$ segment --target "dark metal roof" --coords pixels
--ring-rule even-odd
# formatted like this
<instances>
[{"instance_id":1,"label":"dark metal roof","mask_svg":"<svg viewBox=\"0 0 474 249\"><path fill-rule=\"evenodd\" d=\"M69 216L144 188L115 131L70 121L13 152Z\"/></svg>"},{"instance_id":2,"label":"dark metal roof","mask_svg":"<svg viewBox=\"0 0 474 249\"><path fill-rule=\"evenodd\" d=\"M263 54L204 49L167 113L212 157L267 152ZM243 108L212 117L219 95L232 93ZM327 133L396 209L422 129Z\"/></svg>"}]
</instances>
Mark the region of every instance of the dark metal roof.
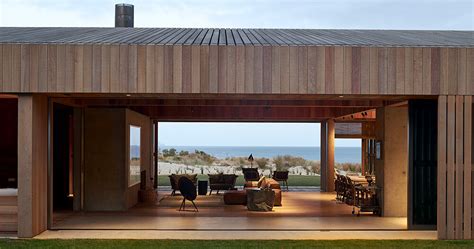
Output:
<instances>
[{"instance_id":1,"label":"dark metal roof","mask_svg":"<svg viewBox=\"0 0 474 249\"><path fill-rule=\"evenodd\" d=\"M305 45L328 46L334 45L347 46L393 46L400 47L423 46L446 47L474 47L474 31L429 31L407 30L326 30L304 29L211 29L177 28L54 28L6 27L0 27L0 43L47 44L140 44L177 45L294 45Z\"/></svg>"}]
</instances>

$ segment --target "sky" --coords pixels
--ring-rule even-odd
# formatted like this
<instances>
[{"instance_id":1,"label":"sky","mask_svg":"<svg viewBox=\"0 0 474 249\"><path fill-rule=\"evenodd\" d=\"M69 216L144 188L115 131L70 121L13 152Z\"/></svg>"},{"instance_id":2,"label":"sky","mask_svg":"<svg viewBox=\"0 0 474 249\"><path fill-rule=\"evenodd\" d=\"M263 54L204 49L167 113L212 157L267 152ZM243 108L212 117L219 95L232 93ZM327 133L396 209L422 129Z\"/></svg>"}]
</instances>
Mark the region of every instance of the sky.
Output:
<instances>
[{"instance_id":1,"label":"sky","mask_svg":"<svg viewBox=\"0 0 474 249\"><path fill-rule=\"evenodd\" d=\"M137 146L137 145L139 146L141 142L140 138L141 136L141 127L132 125L130 127L130 145Z\"/></svg>"},{"instance_id":2,"label":"sky","mask_svg":"<svg viewBox=\"0 0 474 249\"><path fill-rule=\"evenodd\" d=\"M209 1L201 0L182 0L178 1L162 0L136 0L132 1L106 0L0 0L0 26L41 26L112 27L114 23L114 4L124 2L134 4L135 12L135 27L174 27L269 28L311 28L334 29L384 29L473 30L474 24L473 0L300 0L213 0Z\"/></svg>"},{"instance_id":3,"label":"sky","mask_svg":"<svg viewBox=\"0 0 474 249\"><path fill-rule=\"evenodd\" d=\"M227 123L197 122L193 123L179 122L160 122L158 127L158 140L161 145L172 146L303 146L320 147L320 123ZM336 139L336 147L360 147L360 140L356 139Z\"/></svg>"},{"instance_id":4,"label":"sky","mask_svg":"<svg viewBox=\"0 0 474 249\"><path fill-rule=\"evenodd\" d=\"M326 29L384 29L433 30L474 30L474 0L303 0L299 1L295 0L182 0L178 1L148 0L123 1L119 0L0 0L0 26L89 27L114 27L114 4L123 2L135 5L135 27L241 28L303 28ZM211 124L162 123L160 127L160 142L166 145L242 145L319 146L319 124L236 124ZM360 146L360 142L351 140L336 140L336 146ZM137 144L136 138L132 141Z\"/></svg>"}]
</instances>

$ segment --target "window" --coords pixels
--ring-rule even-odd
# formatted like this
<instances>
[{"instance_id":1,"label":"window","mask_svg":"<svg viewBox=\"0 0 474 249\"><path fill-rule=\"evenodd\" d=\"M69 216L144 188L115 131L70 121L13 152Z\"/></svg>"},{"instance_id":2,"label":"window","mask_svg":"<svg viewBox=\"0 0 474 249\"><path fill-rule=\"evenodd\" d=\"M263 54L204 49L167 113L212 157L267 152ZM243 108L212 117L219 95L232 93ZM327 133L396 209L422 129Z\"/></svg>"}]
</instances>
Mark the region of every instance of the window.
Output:
<instances>
[{"instance_id":1,"label":"window","mask_svg":"<svg viewBox=\"0 0 474 249\"><path fill-rule=\"evenodd\" d=\"M134 184L140 183L140 178L141 160L140 162L141 155L140 144L141 128L137 126L130 125L130 147L129 149L130 153L129 160L130 158L129 165L129 186L136 185Z\"/></svg>"}]
</instances>

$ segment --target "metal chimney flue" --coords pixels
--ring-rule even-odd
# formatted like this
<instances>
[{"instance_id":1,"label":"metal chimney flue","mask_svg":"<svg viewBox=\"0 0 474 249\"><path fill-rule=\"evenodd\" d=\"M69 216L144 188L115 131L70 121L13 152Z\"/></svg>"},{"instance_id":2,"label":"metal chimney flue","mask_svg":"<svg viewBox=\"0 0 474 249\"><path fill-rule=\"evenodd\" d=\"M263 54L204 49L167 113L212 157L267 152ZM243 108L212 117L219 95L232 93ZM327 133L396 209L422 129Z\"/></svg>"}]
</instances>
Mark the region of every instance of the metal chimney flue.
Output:
<instances>
[{"instance_id":1,"label":"metal chimney flue","mask_svg":"<svg viewBox=\"0 0 474 249\"><path fill-rule=\"evenodd\" d=\"M127 4L121 3L123 4L116 4L115 7L115 27L134 27L134 6L131 4Z\"/></svg>"}]
</instances>

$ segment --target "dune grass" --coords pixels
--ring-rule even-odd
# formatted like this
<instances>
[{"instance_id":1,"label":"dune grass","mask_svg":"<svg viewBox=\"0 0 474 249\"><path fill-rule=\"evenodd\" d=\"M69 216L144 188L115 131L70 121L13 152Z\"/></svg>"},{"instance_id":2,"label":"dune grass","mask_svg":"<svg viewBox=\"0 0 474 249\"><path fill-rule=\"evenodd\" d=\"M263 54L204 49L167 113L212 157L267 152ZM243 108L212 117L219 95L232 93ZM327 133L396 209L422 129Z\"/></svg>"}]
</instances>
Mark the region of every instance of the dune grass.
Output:
<instances>
[{"instance_id":1,"label":"dune grass","mask_svg":"<svg viewBox=\"0 0 474 249\"><path fill-rule=\"evenodd\" d=\"M364 240L315 241L308 241L300 240L296 241L284 240L253 241L237 240L199 240L195 241L189 240L33 240L11 239L0 239L0 248L76 248L91 248L95 249L108 248L114 248L118 249L125 248L152 248L156 249L165 248L170 248L174 249L181 248L201 249L208 248L243 248L247 249L256 248L290 248L355 248L415 248L419 249L428 248L474 248L474 241L448 241L394 240L384 241L378 240L374 241Z\"/></svg>"},{"instance_id":2,"label":"dune grass","mask_svg":"<svg viewBox=\"0 0 474 249\"><path fill-rule=\"evenodd\" d=\"M320 176L316 176L296 175L290 175L288 181L289 186L320 186ZM170 186L169 176L165 175L159 175L158 180L159 186ZM236 182L236 186L243 186L244 182L244 178L241 174L237 179ZM198 179L201 180L208 180L208 176L206 175L198 175Z\"/></svg>"}]
</instances>

